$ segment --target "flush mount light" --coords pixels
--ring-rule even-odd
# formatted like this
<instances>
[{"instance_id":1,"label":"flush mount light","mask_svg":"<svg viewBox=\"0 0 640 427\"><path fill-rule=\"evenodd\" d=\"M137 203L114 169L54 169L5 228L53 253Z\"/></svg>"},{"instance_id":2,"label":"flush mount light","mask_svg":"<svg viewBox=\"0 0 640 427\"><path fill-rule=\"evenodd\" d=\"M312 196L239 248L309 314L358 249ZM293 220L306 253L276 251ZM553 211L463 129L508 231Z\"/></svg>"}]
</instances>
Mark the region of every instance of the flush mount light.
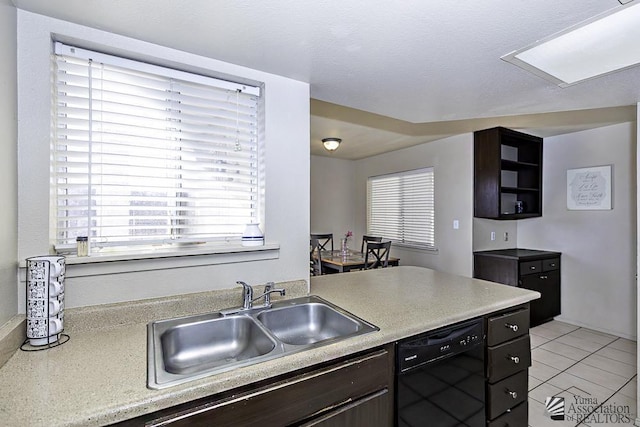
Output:
<instances>
[{"instance_id":1,"label":"flush mount light","mask_svg":"<svg viewBox=\"0 0 640 427\"><path fill-rule=\"evenodd\" d=\"M531 45L503 56L502 59L548 80L562 87L568 86L585 80L635 66L640 64L640 50L637 45L640 38L640 2L636 1L600 15L537 42Z\"/></svg>"},{"instance_id":2,"label":"flush mount light","mask_svg":"<svg viewBox=\"0 0 640 427\"><path fill-rule=\"evenodd\" d=\"M326 138L322 139L322 143L323 143L325 149L329 151L335 151L339 146L342 141L340 138L330 137L332 138Z\"/></svg>"}]
</instances>

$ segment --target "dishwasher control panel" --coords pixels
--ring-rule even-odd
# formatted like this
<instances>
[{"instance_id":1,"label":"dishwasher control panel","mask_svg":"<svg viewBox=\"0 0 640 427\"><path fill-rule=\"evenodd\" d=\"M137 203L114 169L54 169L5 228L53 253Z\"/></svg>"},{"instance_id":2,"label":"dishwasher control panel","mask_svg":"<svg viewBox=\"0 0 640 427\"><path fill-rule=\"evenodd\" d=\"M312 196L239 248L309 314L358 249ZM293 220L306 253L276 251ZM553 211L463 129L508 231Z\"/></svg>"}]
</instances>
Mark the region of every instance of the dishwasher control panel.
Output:
<instances>
[{"instance_id":1,"label":"dishwasher control panel","mask_svg":"<svg viewBox=\"0 0 640 427\"><path fill-rule=\"evenodd\" d=\"M484 331L482 319L476 319L426 333L406 339L397 343L397 367L400 372L440 359L452 356L468 350L478 345L484 345Z\"/></svg>"}]
</instances>

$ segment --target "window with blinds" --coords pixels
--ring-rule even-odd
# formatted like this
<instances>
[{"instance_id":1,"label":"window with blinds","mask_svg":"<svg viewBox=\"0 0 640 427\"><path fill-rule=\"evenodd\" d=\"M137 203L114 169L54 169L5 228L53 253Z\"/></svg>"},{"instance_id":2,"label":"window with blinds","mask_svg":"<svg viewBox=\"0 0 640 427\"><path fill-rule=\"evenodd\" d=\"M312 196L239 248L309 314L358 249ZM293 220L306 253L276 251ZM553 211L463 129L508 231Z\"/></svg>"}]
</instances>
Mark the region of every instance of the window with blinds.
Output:
<instances>
[{"instance_id":1,"label":"window with blinds","mask_svg":"<svg viewBox=\"0 0 640 427\"><path fill-rule=\"evenodd\" d=\"M52 182L55 201L52 210L56 250L63 251L74 245L77 236L88 236L92 250L109 247L131 249L135 246L238 240L247 224L260 222L263 210L263 183L261 159L262 98L259 88L116 57L56 43L53 59L54 79Z\"/></svg>"},{"instance_id":2,"label":"window with blinds","mask_svg":"<svg viewBox=\"0 0 640 427\"><path fill-rule=\"evenodd\" d=\"M385 239L402 245L432 249L435 248L435 217L434 194L434 176L433 167L373 177L368 178L367 189L367 234L381 236Z\"/></svg>"}]
</instances>

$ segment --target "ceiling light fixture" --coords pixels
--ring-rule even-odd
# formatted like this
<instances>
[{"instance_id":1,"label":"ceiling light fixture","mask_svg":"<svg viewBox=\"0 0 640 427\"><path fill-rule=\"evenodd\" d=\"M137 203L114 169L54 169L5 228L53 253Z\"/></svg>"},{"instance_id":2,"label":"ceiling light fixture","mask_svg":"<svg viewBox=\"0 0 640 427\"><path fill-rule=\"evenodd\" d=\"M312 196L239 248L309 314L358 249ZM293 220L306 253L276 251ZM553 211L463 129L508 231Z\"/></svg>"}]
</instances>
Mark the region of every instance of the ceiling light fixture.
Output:
<instances>
[{"instance_id":1,"label":"ceiling light fixture","mask_svg":"<svg viewBox=\"0 0 640 427\"><path fill-rule=\"evenodd\" d=\"M604 13L537 42L531 45L503 56L502 59L563 87L640 64L640 50L637 45L640 38L640 2L636 1Z\"/></svg>"},{"instance_id":2,"label":"ceiling light fixture","mask_svg":"<svg viewBox=\"0 0 640 427\"><path fill-rule=\"evenodd\" d=\"M322 143L323 143L325 149L329 151L335 151L339 146L342 141L340 138L330 137L331 138L326 138L322 139Z\"/></svg>"}]
</instances>

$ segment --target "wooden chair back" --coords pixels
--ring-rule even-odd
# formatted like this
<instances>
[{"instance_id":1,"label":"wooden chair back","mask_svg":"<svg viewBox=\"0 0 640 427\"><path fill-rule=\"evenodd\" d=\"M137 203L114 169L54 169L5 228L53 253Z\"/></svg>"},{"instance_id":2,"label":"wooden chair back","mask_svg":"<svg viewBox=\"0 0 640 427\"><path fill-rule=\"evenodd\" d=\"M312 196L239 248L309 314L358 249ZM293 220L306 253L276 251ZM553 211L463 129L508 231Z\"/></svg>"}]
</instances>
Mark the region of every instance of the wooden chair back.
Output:
<instances>
[{"instance_id":1,"label":"wooden chair back","mask_svg":"<svg viewBox=\"0 0 640 427\"><path fill-rule=\"evenodd\" d=\"M330 250L332 251L334 250L333 239L333 234L331 233L320 234L316 233L312 233L311 235L311 239L317 239L319 244L320 250L322 251L326 250Z\"/></svg>"},{"instance_id":2,"label":"wooden chair back","mask_svg":"<svg viewBox=\"0 0 640 427\"><path fill-rule=\"evenodd\" d=\"M365 269L384 268L388 267L388 262L391 246L391 241L387 241L385 242L367 242L365 256Z\"/></svg>"},{"instance_id":3,"label":"wooden chair back","mask_svg":"<svg viewBox=\"0 0 640 427\"><path fill-rule=\"evenodd\" d=\"M381 242L383 237L379 236L373 236L363 235L361 247L361 253L364 253L366 244L368 242Z\"/></svg>"}]
</instances>

